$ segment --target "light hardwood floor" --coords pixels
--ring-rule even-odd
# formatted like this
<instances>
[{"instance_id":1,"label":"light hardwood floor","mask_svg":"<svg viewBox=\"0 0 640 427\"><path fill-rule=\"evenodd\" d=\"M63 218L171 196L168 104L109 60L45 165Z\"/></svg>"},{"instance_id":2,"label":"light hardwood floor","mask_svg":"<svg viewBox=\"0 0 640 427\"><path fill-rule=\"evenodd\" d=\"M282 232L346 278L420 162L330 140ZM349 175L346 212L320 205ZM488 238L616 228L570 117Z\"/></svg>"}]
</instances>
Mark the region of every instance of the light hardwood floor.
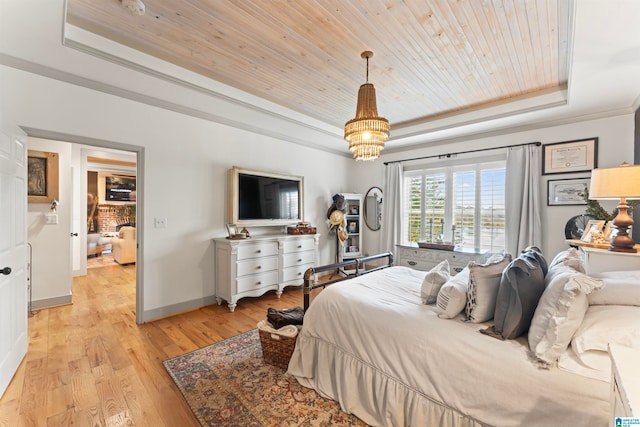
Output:
<instances>
[{"instance_id":1,"label":"light hardwood floor","mask_svg":"<svg viewBox=\"0 0 640 427\"><path fill-rule=\"evenodd\" d=\"M226 305L214 305L140 325L135 324L135 265L89 268L87 276L74 279L72 305L40 310L29 318L29 351L0 402L0 426L165 426L178 427L199 425L180 393L162 365L162 361L255 328L257 322L265 318L268 307L289 308L302 304L301 288L287 288L279 300L272 291L259 298L245 298L240 301L234 313L230 313Z\"/></svg>"}]
</instances>

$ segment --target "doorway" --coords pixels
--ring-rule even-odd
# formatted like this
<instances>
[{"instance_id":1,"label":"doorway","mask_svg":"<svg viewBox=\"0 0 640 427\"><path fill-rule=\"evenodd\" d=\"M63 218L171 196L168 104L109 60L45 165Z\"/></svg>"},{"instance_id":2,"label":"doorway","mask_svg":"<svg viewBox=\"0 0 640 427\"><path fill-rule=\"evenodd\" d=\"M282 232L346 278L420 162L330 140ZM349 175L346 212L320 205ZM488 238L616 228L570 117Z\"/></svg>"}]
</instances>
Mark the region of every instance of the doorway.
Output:
<instances>
[{"instance_id":1,"label":"doorway","mask_svg":"<svg viewBox=\"0 0 640 427\"><path fill-rule=\"evenodd\" d=\"M122 152L128 152L135 156L136 196L135 222L136 234L135 292L136 298L136 320L138 324L144 323L143 307L144 283L143 271L144 225L143 217L144 205L144 147L59 133L45 130L22 127L29 137L44 139L72 144L75 148L82 147L74 152L82 153L74 157L73 161L72 170L77 170L73 173L72 184L73 213L71 219L72 233L72 243L69 250L72 254L72 259L81 259L79 271L86 275L87 238L87 213L86 209L87 179L88 155L98 153L98 157L106 157L102 154L106 151L113 153ZM68 266L75 272L76 266Z\"/></svg>"},{"instance_id":2,"label":"doorway","mask_svg":"<svg viewBox=\"0 0 640 427\"><path fill-rule=\"evenodd\" d=\"M81 179L86 179L86 229L87 236L86 269L107 266L131 265L136 263L136 246L137 196L136 158L135 153L118 150L96 150L92 148L82 148L80 157L86 164L86 174L81 173Z\"/></svg>"}]
</instances>

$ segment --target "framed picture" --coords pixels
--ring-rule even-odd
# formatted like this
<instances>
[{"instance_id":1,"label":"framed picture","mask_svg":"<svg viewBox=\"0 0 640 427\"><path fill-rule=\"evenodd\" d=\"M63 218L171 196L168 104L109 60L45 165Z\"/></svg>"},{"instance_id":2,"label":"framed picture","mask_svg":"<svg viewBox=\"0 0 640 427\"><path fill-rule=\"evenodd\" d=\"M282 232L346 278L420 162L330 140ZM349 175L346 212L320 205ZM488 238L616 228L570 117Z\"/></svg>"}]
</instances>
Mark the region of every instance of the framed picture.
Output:
<instances>
[{"instance_id":1,"label":"framed picture","mask_svg":"<svg viewBox=\"0 0 640 427\"><path fill-rule=\"evenodd\" d=\"M587 224L585 228L582 236L580 240L587 243L591 241L591 234L593 233L602 231L605 221L603 220L590 220Z\"/></svg>"},{"instance_id":2,"label":"framed picture","mask_svg":"<svg viewBox=\"0 0 640 427\"><path fill-rule=\"evenodd\" d=\"M28 176L27 181L28 203L52 203L53 200L59 198L58 192L59 186L58 178L59 176L59 159L57 153L28 150Z\"/></svg>"},{"instance_id":3,"label":"framed picture","mask_svg":"<svg viewBox=\"0 0 640 427\"><path fill-rule=\"evenodd\" d=\"M238 235L238 230L236 224L234 224L228 223L230 224L226 224L226 227L228 232L228 236L229 238L233 238L237 233Z\"/></svg>"},{"instance_id":4,"label":"framed picture","mask_svg":"<svg viewBox=\"0 0 640 427\"><path fill-rule=\"evenodd\" d=\"M598 137L593 138L549 144L543 145L542 172L543 175L553 174L583 172L590 171L597 167L597 151Z\"/></svg>"},{"instance_id":5,"label":"framed picture","mask_svg":"<svg viewBox=\"0 0 640 427\"><path fill-rule=\"evenodd\" d=\"M359 231L358 226L358 222L356 221L348 221L347 228L349 233L353 234L354 233L358 233Z\"/></svg>"},{"instance_id":6,"label":"framed picture","mask_svg":"<svg viewBox=\"0 0 640 427\"><path fill-rule=\"evenodd\" d=\"M550 206L573 205L586 205L583 195L590 185L590 178L576 178L574 179L548 180L548 192L547 205Z\"/></svg>"}]
</instances>

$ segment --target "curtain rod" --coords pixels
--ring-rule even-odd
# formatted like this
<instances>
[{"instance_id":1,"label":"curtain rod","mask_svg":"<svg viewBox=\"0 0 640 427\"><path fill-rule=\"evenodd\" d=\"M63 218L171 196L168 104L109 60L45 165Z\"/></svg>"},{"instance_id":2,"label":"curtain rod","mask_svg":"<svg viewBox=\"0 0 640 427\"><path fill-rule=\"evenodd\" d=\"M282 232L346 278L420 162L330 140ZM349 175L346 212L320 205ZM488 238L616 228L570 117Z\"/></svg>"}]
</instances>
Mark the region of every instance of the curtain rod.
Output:
<instances>
[{"instance_id":1,"label":"curtain rod","mask_svg":"<svg viewBox=\"0 0 640 427\"><path fill-rule=\"evenodd\" d=\"M501 149L517 147L522 146L533 145L540 146L543 144L538 141L533 142L496 147L479 149L445 154L426 156L393 161L385 162L384 161L384 165L395 163L400 163L410 161L427 159L434 158L449 158L461 154L465 154L485 151Z\"/></svg>"}]
</instances>

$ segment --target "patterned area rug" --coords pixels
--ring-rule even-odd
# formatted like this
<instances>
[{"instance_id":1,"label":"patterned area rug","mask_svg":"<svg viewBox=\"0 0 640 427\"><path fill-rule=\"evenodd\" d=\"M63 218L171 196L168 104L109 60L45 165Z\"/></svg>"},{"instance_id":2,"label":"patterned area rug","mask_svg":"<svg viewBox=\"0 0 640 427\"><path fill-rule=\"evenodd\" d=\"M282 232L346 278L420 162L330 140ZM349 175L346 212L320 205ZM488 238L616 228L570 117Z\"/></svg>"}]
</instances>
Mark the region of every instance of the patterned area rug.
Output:
<instances>
[{"instance_id":1,"label":"patterned area rug","mask_svg":"<svg viewBox=\"0 0 640 427\"><path fill-rule=\"evenodd\" d=\"M244 426L260 427L275 426L282 427L305 426L367 426L354 416L342 412L338 403L320 397L314 390L303 387L291 376L286 374L285 370L264 363L258 332L254 329L250 331L172 359L166 360L164 365L198 419L203 426Z\"/></svg>"}]
</instances>

